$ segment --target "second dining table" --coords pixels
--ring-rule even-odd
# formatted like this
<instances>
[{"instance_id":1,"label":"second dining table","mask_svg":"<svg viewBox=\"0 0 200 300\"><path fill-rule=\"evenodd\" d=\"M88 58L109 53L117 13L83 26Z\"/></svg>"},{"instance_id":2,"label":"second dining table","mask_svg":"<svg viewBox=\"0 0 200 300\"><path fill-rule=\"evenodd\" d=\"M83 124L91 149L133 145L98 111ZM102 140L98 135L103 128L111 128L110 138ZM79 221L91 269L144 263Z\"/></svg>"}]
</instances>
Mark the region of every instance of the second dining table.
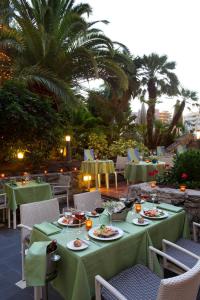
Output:
<instances>
[{"instance_id":1,"label":"second dining table","mask_svg":"<svg viewBox=\"0 0 200 300\"><path fill-rule=\"evenodd\" d=\"M113 225L124 231L123 236L119 239L111 241L101 241L92 239L88 241L89 247L82 251L74 251L67 248L67 243L75 238L86 239L86 231L82 230L79 234L76 228L69 228L58 233L48 236L34 227L31 238L31 242L40 241L57 240L58 246L58 252L61 257L61 260L58 265L58 276L53 282L54 286L65 299L78 300L90 300L94 296L95 290L94 277L98 274L107 279L117 274L121 271L129 267L138 263L143 264L148 266L148 247L152 245L161 250L162 240L164 238L173 242L181 237L189 237L189 230L185 210L177 212L168 212L168 217L161 220L152 220L148 226L138 226L132 223L126 221L118 222L113 222ZM157 262L154 266L157 273L161 272ZM99 224L98 218L93 218L94 226ZM147 203L142 206L149 209L153 204Z\"/></svg>"},{"instance_id":2,"label":"second dining table","mask_svg":"<svg viewBox=\"0 0 200 300\"><path fill-rule=\"evenodd\" d=\"M106 182L106 187L109 188L109 174L114 173L115 173L114 162L111 160L86 160L81 162L81 172L84 174L94 175L95 179L95 183L97 190L99 186L98 183L98 176L102 175L100 174L105 174Z\"/></svg>"},{"instance_id":3,"label":"second dining table","mask_svg":"<svg viewBox=\"0 0 200 300\"><path fill-rule=\"evenodd\" d=\"M151 176L151 173L156 170L158 171L158 174L162 174L164 172L165 168L165 162L159 161L156 163L141 161L139 163L135 163L131 162L127 163L125 167L124 175L128 182L136 183L137 182L148 182L152 180L154 180L154 176Z\"/></svg>"},{"instance_id":4,"label":"second dining table","mask_svg":"<svg viewBox=\"0 0 200 300\"><path fill-rule=\"evenodd\" d=\"M16 210L19 205L27 203L40 201L47 200L52 198L52 193L50 184L45 182L38 182L33 180L25 183L21 182L7 183L5 184L4 189L6 193L8 201L8 206L9 210L12 210L13 216L13 228L16 229Z\"/></svg>"}]
</instances>

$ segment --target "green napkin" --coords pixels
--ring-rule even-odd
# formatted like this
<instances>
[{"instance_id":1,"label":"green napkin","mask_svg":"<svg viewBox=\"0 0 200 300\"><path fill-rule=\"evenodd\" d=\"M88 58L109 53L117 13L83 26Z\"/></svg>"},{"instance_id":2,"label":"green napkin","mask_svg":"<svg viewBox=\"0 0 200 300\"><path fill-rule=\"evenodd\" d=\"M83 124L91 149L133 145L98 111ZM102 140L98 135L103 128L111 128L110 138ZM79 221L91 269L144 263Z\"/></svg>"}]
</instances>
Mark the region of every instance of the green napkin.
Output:
<instances>
[{"instance_id":1,"label":"green napkin","mask_svg":"<svg viewBox=\"0 0 200 300\"><path fill-rule=\"evenodd\" d=\"M183 209L182 207L178 207L167 203L162 203L158 205L157 204L157 208L158 208L166 210L177 213L182 211Z\"/></svg>"},{"instance_id":2,"label":"green napkin","mask_svg":"<svg viewBox=\"0 0 200 300\"><path fill-rule=\"evenodd\" d=\"M34 242L28 250L27 254L25 258L25 276L26 282L28 286L44 286L45 284L46 270L46 252L47 246L52 242L50 241L41 241L39 242Z\"/></svg>"},{"instance_id":3,"label":"green napkin","mask_svg":"<svg viewBox=\"0 0 200 300\"><path fill-rule=\"evenodd\" d=\"M62 230L61 229L52 224L48 222L44 222L40 224L35 224L34 227L45 234L49 236L50 235L58 233Z\"/></svg>"}]
</instances>

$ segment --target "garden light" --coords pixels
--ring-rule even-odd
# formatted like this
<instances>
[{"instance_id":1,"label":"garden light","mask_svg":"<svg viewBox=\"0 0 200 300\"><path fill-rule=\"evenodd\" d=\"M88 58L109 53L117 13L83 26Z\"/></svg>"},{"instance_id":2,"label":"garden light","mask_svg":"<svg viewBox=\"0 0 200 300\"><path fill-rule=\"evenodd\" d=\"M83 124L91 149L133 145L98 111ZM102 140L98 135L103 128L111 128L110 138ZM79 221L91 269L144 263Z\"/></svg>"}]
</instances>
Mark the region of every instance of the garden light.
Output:
<instances>
[{"instance_id":1,"label":"garden light","mask_svg":"<svg viewBox=\"0 0 200 300\"><path fill-rule=\"evenodd\" d=\"M18 160L19 159L23 159L24 157L24 153L22 152L18 152L17 155Z\"/></svg>"}]
</instances>

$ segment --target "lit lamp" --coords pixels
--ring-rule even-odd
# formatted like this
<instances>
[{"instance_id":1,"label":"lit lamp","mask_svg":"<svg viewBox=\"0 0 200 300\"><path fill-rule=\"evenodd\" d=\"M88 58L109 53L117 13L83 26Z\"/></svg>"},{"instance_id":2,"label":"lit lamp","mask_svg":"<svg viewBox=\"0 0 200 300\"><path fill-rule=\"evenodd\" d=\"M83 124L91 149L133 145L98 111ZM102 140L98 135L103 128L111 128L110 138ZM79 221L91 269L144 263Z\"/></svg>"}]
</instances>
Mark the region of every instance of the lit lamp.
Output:
<instances>
[{"instance_id":1,"label":"lit lamp","mask_svg":"<svg viewBox=\"0 0 200 300\"><path fill-rule=\"evenodd\" d=\"M92 227L93 223L91 219L87 219L85 222L85 224L86 230L90 230Z\"/></svg>"},{"instance_id":2,"label":"lit lamp","mask_svg":"<svg viewBox=\"0 0 200 300\"><path fill-rule=\"evenodd\" d=\"M87 189L90 190L90 187L91 175L85 175L83 176L83 180L86 184L87 182Z\"/></svg>"},{"instance_id":3,"label":"lit lamp","mask_svg":"<svg viewBox=\"0 0 200 300\"><path fill-rule=\"evenodd\" d=\"M196 137L199 141L200 137L200 130L196 130Z\"/></svg>"},{"instance_id":4,"label":"lit lamp","mask_svg":"<svg viewBox=\"0 0 200 300\"><path fill-rule=\"evenodd\" d=\"M66 157L67 161L71 161L71 151L70 146L71 136L67 135L65 138L66 142Z\"/></svg>"},{"instance_id":5,"label":"lit lamp","mask_svg":"<svg viewBox=\"0 0 200 300\"><path fill-rule=\"evenodd\" d=\"M185 192L186 190L186 185L183 184L179 186L179 188L181 192Z\"/></svg>"},{"instance_id":6,"label":"lit lamp","mask_svg":"<svg viewBox=\"0 0 200 300\"><path fill-rule=\"evenodd\" d=\"M1 175L1 178L5 178L5 174L3 172Z\"/></svg>"},{"instance_id":7,"label":"lit lamp","mask_svg":"<svg viewBox=\"0 0 200 300\"><path fill-rule=\"evenodd\" d=\"M24 157L24 153L22 152L18 152L17 155L18 160L19 159L23 159Z\"/></svg>"},{"instance_id":8,"label":"lit lamp","mask_svg":"<svg viewBox=\"0 0 200 300\"><path fill-rule=\"evenodd\" d=\"M151 188L156 188L156 181L152 181L150 184Z\"/></svg>"}]
</instances>

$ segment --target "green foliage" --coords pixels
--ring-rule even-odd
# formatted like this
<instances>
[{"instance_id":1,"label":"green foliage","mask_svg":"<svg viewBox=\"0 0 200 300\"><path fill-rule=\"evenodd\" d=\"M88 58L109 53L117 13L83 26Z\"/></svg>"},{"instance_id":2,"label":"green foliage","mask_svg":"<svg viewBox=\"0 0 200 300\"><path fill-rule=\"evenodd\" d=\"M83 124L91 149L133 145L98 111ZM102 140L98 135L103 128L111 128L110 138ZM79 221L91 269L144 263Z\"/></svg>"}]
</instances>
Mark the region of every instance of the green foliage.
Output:
<instances>
[{"instance_id":1,"label":"green foliage","mask_svg":"<svg viewBox=\"0 0 200 300\"><path fill-rule=\"evenodd\" d=\"M174 158L174 165L171 169L166 171L163 175L158 176L158 183L168 185L172 185L178 188L179 184L183 183L187 185L188 188L200 188L200 172L199 174L200 166L200 151L198 150L190 150L178 155Z\"/></svg>"},{"instance_id":2,"label":"green foliage","mask_svg":"<svg viewBox=\"0 0 200 300\"><path fill-rule=\"evenodd\" d=\"M0 90L0 119L1 153L0 160L8 159L7 154L13 156L18 149L26 150L26 156L29 157L32 162L43 159L48 157L52 148L58 143L62 132L59 116L52 107L51 101L47 98L37 96L26 89L23 84L20 84L13 81L8 81Z\"/></svg>"},{"instance_id":3,"label":"green foliage","mask_svg":"<svg viewBox=\"0 0 200 300\"><path fill-rule=\"evenodd\" d=\"M127 156L127 149L130 148L138 148L140 152L146 154L148 153L148 149L144 146L144 144L138 142L133 140L126 140L121 138L117 141L115 141L110 145L109 149L109 153L110 157L116 157L117 155L126 156Z\"/></svg>"},{"instance_id":4,"label":"green foliage","mask_svg":"<svg viewBox=\"0 0 200 300\"><path fill-rule=\"evenodd\" d=\"M106 157L108 153L108 142L105 134L101 133L100 134L92 133L91 135L90 133L88 140L89 140L88 143L89 148L94 149L95 156L99 158L106 158Z\"/></svg>"}]
</instances>

